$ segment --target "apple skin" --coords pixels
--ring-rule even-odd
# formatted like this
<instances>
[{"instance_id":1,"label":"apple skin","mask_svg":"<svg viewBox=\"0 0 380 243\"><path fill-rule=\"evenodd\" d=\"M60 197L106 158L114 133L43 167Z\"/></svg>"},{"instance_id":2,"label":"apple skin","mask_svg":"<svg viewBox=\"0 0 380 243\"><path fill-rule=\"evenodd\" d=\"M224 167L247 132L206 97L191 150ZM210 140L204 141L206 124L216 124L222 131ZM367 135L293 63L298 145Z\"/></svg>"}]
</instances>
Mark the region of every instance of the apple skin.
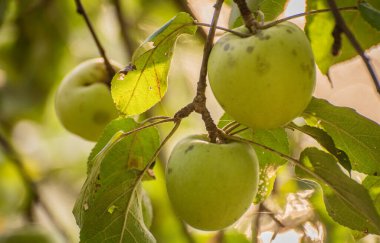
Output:
<instances>
[{"instance_id":1,"label":"apple skin","mask_svg":"<svg viewBox=\"0 0 380 243\"><path fill-rule=\"evenodd\" d=\"M2 235L0 237L0 242L5 243L33 243L31 242L40 243L50 243L59 242L57 238L52 235L46 230L41 226L37 225L29 225L22 228L17 229Z\"/></svg>"},{"instance_id":2,"label":"apple skin","mask_svg":"<svg viewBox=\"0 0 380 243\"><path fill-rule=\"evenodd\" d=\"M96 141L101 134L104 128L109 122L117 117L119 113L113 101L109 87L106 83L109 78L108 73L105 67L103 59L90 59L80 64L65 76L58 89L56 95L55 104L56 112L61 123L67 130L85 139L92 141ZM112 62L112 65L116 71L120 69L120 65Z\"/></svg>"},{"instance_id":3,"label":"apple skin","mask_svg":"<svg viewBox=\"0 0 380 243\"><path fill-rule=\"evenodd\" d=\"M212 230L220 230L232 224L239 219L242 215L249 207L257 193L259 172L257 157L255 152L251 146L247 144L238 142L232 142L225 144L217 144L208 142L207 136L202 136L201 135L188 137L180 141L174 148L170 156L166 169L166 183L169 198L177 215L194 228L207 231Z\"/></svg>"},{"instance_id":4,"label":"apple skin","mask_svg":"<svg viewBox=\"0 0 380 243\"><path fill-rule=\"evenodd\" d=\"M294 24L289 22L283 22L273 27L261 30L256 34L246 38L242 38L229 32L218 40L211 52L208 64L208 76L211 88L217 100L224 110L238 122L254 129L270 129L280 127L287 124L302 113L310 101L314 90L316 75L314 59L310 44L304 32ZM245 33L249 33L245 27L240 27L235 30Z\"/></svg>"}]
</instances>

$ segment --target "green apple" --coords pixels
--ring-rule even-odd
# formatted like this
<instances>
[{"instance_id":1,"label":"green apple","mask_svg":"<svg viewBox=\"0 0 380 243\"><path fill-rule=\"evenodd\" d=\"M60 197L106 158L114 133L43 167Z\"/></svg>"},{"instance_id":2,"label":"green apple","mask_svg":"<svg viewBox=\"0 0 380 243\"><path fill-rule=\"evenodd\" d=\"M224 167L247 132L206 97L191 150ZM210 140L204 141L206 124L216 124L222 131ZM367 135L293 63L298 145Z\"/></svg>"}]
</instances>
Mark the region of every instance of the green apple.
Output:
<instances>
[{"instance_id":1,"label":"green apple","mask_svg":"<svg viewBox=\"0 0 380 243\"><path fill-rule=\"evenodd\" d=\"M177 215L190 225L195 228L203 230L220 230L232 224L239 219L251 204L257 192L258 184L258 163L256 153L250 145L238 142L231 142L224 144L209 143L207 136L190 136L180 141L174 148L170 156L166 169L166 183L169 198Z\"/></svg>"},{"instance_id":2,"label":"green apple","mask_svg":"<svg viewBox=\"0 0 380 243\"><path fill-rule=\"evenodd\" d=\"M267 29L259 30L257 34L243 38L228 32L218 40L211 52L208 64L208 75L211 88L221 107L238 122L255 129L271 129L285 125L301 114L310 101L314 90L316 75L314 59L310 44L304 32L294 24L289 22L284 22ZM249 33L245 27L240 27L235 30L245 33Z\"/></svg>"},{"instance_id":3,"label":"green apple","mask_svg":"<svg viewBox=\"0 0 380 243\"><path fill-rule=\"evenodd\" d=\"M56 112L63 126L69 131L85 139L92 141L96 141L101 134L105 126L112 120L118 116L118 112L112 99L109 86L107 82L110 78L104 64L103 59L91 59L80 64L65 76L58 89L55 102ZM113 62L112 64L116 72L120 69L120 65Z\"/></svg>"},{"instance_id":4,"label":"green apple","mask_svg":"<svg viewBox=\"0 0 380 243\"><path fill-rule=\"evenodd\" d=\"M52 243L57 242L57 241L56 237L54 237L46 230L40 226L36 225L30 225L22 228L17 229L7 234L3 234L0 238L0 242L5 243Z\"/></svg>"}]
</instances>

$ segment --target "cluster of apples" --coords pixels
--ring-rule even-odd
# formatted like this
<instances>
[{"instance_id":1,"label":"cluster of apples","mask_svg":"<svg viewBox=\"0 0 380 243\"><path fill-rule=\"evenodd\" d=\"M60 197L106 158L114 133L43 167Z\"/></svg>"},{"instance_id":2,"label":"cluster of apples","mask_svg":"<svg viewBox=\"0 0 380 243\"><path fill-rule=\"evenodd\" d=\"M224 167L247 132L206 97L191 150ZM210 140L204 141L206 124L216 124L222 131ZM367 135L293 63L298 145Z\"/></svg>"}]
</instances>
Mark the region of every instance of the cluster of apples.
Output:
<instances>
[{"instance_id":1,"label":"cluster of apples","mask_svg":"<svg viewBox=\"0 0 380 243\"><path fill-rule=\"evenodd\" d=\"M301 114L310 101L315 84L315 64L309 41L302 30L291 22L284 22L244 38L228 32L219 39L212 49L208 64L208 76L211 88L221 107L238 122L253 129L271 129L283 126ZM257 192L259 172L257 156L251 145L241 142L231 141L224 143L211 143L206 136L198 135L185 138L174 147L167 164L166 177L168 195L177 214L190 225L201 230L220 230L232 224L249 208ZM97 140L107 123L118 116L107 82L109 77L102 59L94 59L81 64L66 76L60 86L56 95L56 108L59 119L68 130L88 140ZM248 34L249 30L240 26L237 31ZM120 69L119 65L113 64L115 69Z\"/></svg>"},{"instance_id":2,"label":"cluster of apples","mask_svg":"<svg viewBox=\"0 0 380 243\"><path fill-rule=\"evenodd\" d=\"M253 129L273 129L285 125L301 114L310 101L315 84L315 64L309 41L303 31L289 21L264 30L260 30L257 34L242 38L231 33L227 33L217 41L211 52L208 64L208 77L212 91L222 108L238 122ZM184 139L176 145L169 159L166 171L167 188L169 197L177 214L190 225L201 230L217 230L222 229L232 224L239 219L252 203L257 192L259 174L258 161L254 150L251 146L241 142L229 142L225 144L210 143L206 137L194 136ZM245 27L239 27L238 31L246 34L250 32Z\"/></svg>"}]
</instances>

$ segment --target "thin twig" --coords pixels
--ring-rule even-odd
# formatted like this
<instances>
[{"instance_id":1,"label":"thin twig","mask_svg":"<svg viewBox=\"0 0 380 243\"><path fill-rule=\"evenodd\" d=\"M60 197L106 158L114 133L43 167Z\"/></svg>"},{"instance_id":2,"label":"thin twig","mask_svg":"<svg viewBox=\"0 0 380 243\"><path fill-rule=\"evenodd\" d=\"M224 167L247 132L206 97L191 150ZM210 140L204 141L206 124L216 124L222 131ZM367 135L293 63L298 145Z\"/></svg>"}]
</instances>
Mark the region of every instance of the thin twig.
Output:
<instances>
[{"instance_id":1,"label":"thin twig","mask_svg":"<svg viewBox=\"0 0 380 243\"><path fill-rule=\"evenodd\" d=\"M220 26L216 26L216 29L219 29L224 31L229 32L233 34L243 38L247 37L252 36L251 34L247 34L236 31L226 28ZM211 26L211 24L205 23L195 22L194 24L198 26L212 27Z\"/></svg>"},{"instance_id":2,"label":"thin twig","mask_svg":"<svg viewBox=\"0 0 380 243\"><path fill-rule=\"evenodd\" d=\"M222 130L225 131L230 128L230 127L236 125L234 124L238 124L238 122L234 121L232 121L230 122L223 127Z\"/></svg>"},{"instance_id":3,"label":"thin twig","mask_svg":"<svg viewBox=\"0 0 380 243\"><path fill-rule=\"evenodd\" d=\"M268 214L280 227L284 228L286 226L278 219L277 218L271 210L266 207L262 202L260 205L261 206L261 210L258 212L266 211L264 212L268 212Z\"/></svg>"},{"instance_id":4,"label":"thin twig","mask_svg":"<svg viewBox=\"0 0 380 243\"><path fill-rule=\"evenodd\" d=\"M166 116L154 116L156 117L151 117L146 119L141 122L141 124L144 124L156 121L157 120L166 120L170 119L169 120L173 118Z\"/></svg>"},{"instance_id":5,"label":"thin twig","mask_svg":"<svg viewBox=\"0 0 380 243\"><path fill-rule=\"evenodd\" d=\"M333 10L329 9L321 9L317 10L313 10L302 13L297 14L280 19L258 27L261 29L264 29L272 27L278 24L289 20L292 19L305 16L317 14L326 12L330 12ZM350 11L359 9L355 6L349 6L351 7L346 7L338 8L339 11Z\"/></svg>"},{"instance_id":6,"label":"thin twig","mask_svg":"<svg viewBox=\"0 0 380 243\"><path fill-rule=\"evenodd\" d=\"M113 0L113 3L116 15L118 21L121 34L125 50L126 50L127 56L129 60L130 61L132 57L132 54L137 47L136 43L133 40L128 33L127 29L131 26L123 14L120 0Z\"/></svg>"},{"instance_id":7,"label":"thin twig","mask_svg":"<svg viewBox=\"0 0 380 243\"><path fill-rule=\"evenodd\" d=\"M258 206L256 217L255 216L252 220L251 229L252 233L251 238L252 236L252 242L256 243L260 242L259 235L260 237L260 231L259 233L260 226L260 222L262 207L263 204L261 202Z\"/></svg>"},{"instance_id":8,"label":"thin twig","mask_svg":"<svg viewBox=\"0 0 380 243\"><path fill-rule=\"evenodd\" d=\"M241 132L250 129L247 127L245 127L243 128L233 132L229 133L229 135L233 135L237 134Z\"/></svg>"},{"instance_id":9,"label":"thin twig","mask_svg":"<svg viewBox=\"0 0 380 243\"><path fill-rule=\"evenodd\" d=\"M50 210L46 205L38 190L38 186L29 175L24 166L19 155L9 141L3 135L0 130L0 145L3 149L4 152L13 164L15 165L28 188L31 198L30 204L28 205L26 215L27 213L28 220L32 222L35 221L33 217L32 209L33 205L40 205L46 215L57 230L61 234L63 238L67 241L69 238L68 234L59 221Z\"/></svg>"},{"instance_id":10,"label":"thin twig","mask_svg":"<svg viewBox=\"0 0 380 243\"><path fill-rule=\"evenodd\" d=\"M242 125L238 123L236 124L235 124L230 127L229 128L224 130L226 134L230 134L232 132L237 128L241 126Z\"/></svg>"},{"instance_id":11,"label":"thin twig","mask_svg":"<svg viewBox=\"0 0 380 243\"><path fill-rule=\"evenodd\" d=\"M188 13L195 19L197 19L197 17L196 15L190 7L187 0L174 0L174 1L180 9ZM206 31L202 28L199 28L199 32L202 38L205 40L207 39L207 35Z\"/></svg>"},{"instance_id":12,"label":"thin twig","mask_svg":"<svg viewBox=\"0 0 380 243\"><path fill-rule=\"evenodd\" d=\"M341 14L340 13L336 3L334 0L329 0L327 1L331 9L333 15L335 19L336 23L345 34L349 41L356 51L360 56L365 64L371 76L376 87L378 93L380 94L380 83L372 66L370 62L370 60L366 55L363 49L360 44L351 31L348 27Z\"/></svg>"},{"instance_id":13,"label":"thin twig","mask_svg":"<svg viewBox=\"0 0 380 243\"><path fill-rule=\"evenodd\" d=\"M98 38L86 12L81 2L81 0L75 0L77 10L76 10L78 14L82 15L87 25L88 29L89 29L94 40L98 49L98 50L104 61L105 66L110 78L108 83L106 84L110 85L111 80L115 73L115 71L112 66L109 60L106 55L105 51Z\"/></svg>"}]
</instances>

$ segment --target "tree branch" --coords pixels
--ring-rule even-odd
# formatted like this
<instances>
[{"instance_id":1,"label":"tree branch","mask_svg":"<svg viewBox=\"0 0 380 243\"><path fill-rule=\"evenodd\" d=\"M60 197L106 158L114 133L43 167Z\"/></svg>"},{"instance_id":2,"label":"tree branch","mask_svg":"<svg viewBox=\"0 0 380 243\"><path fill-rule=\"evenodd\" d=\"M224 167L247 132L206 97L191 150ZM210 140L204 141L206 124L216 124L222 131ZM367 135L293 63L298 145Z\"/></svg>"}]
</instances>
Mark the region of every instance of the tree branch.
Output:
<instances>
[{"instance_id":1,"label":"tree branch","mask_svg":"<svg viewBox=\"0 0 380 243\"><path fill-rule=\"evenodd\" d=\"M370 62L370 60L366 55L363 49L358 41L348 27L339 11L339 10L335 1L333 0L329 0L327 1L330 7L336 23L340 28L346 36L351 44L357 52L362 59L366 66L372 78L378 93L380 94L380 83L372 66Z\"/></svg>"},{"instance_id":2,"label":"tree branch","mask_svg":"<svg viewBox=\"0 0 380 243\"><path fill-rule=\"evenodd\" d=\"M100 54L104 60L104 62L105 66L110 78L108 83L106 84L110 85L112 79L115 73L115 71L109 61L109 60L106 55L105 51L98 38L92 25L84 8L81 2L81 0L75 0L75 5L76 3L77 10L76 10L78 14L82 15L87 25L88 29L89 29L94 40L98 49Z\"/></svg>"},{"instance_id":3,"label":"tree branch","mask_svg":"<svg viewBox=\"0 0 380 243\"><path fill-rule=\"evenodd\" d=\"M113 0L113 3L116 15L118 21L121 34L125 50L127 54L128 59L131 60L133 52L137 47L136 43L135 42L130 36L128 33L127 29L132 26L130 24L124 16L122 12L122 8L120 0Z\"/></svg>"},{"instance_id":4,"label":"tree branch","mask_svg":"<svg viewBox=\"0 0 380 243\"><path fill-rule=\"evenodd\" d=\"M246 28L248 28L252 34L256 34L259 25L254 16L250 10L247 4L246 0L233 0L237 5L239 9L241 15L245 24Z\"/></svg>"},{"instance_id":5,"label":"tree branch","mask_svg":"<svg viewBox=\"0 0 380 243\"><path fill-rule=\"evenodd\" d=\"M223 139L219 136L220 132L213 120L209 111L206 106L206 97L205 93L207 85L206 83L207 75L207 69L208 61L213 45L216 28L222 5L225 0L217 0L213 8L215 8L211 24L207 38L204 47L202 62L197 87L196 95L192 103L189 104L176 113L174 117L180 119L186 117L194 111L195 112L200 113L205 124L207 130L209 134L210 142L216 143L218 138Z\"/></svg>"}]
</instances>

